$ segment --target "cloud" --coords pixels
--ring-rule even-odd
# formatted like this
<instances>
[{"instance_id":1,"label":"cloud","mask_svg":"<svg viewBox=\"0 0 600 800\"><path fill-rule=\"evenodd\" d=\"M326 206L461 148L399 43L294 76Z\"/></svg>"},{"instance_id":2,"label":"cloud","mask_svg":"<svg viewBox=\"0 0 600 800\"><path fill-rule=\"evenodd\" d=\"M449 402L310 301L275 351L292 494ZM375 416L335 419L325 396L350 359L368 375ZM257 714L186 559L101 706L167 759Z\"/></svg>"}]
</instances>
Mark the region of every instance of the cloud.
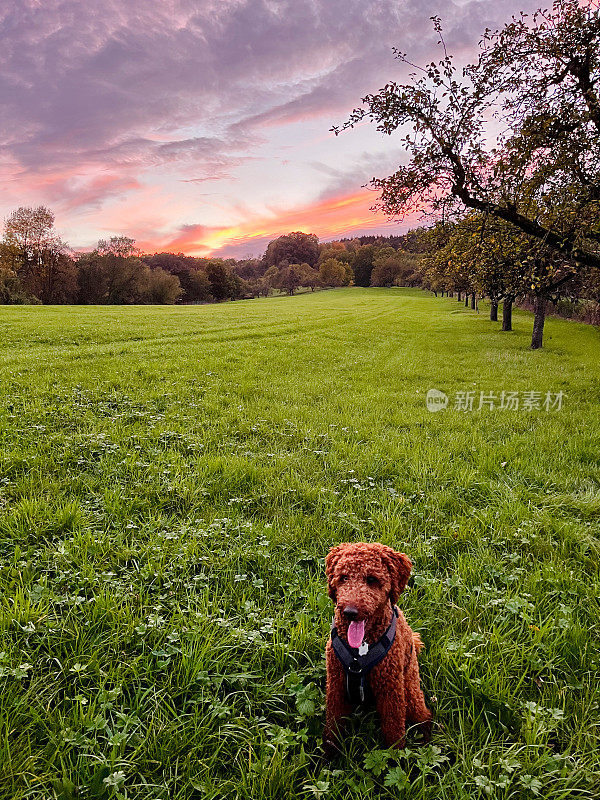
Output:
<instances>
[{"instance_id":1,"label":"cloud","mask_svg":"<svg viewBox=\"0 0 600 800\"><path fill-rule=\"evenodd\" d=\"M345 169L335 168L328 164L317 161L312 162L310 166L315 170L328 178L328 183L319 194L319 200L324 200L351 192L356 191L358 187L367 188L373 178L388 175L397 169L399 165L406 162L407 156L404 150L396 148L391 148L383 152L373 154L365 152L353 160L352 165Z\"/></svg>"},{"instance_id":2,"label":"cloud","mask_svg":"<svg viewBox=\"0 0 600 800\"><path fill-rule=\"evenodd\" d=\"M50 203L59 203L64 214L74 210L99 208L105 199L112 196L122 197L128 193L140 188L140 184L135 178L112 174L100 174L93 176L53 176L47 179L42 178L37 185L44 188L44 194L48 199Z\"/></svg>"},{"instance_id":3,"label":"cloud","mask_svg":"<svg viewBox=\"0 0 600 800\"><path fill-rule=\"evenodd\" d=\"M207 181L232 180L268 145L273 131L321 118L324 131L344 118L362 95L406 74L406 69L391 56L392 45L409 52L417 60L426 61L435 55L435 39L429 18L434 13L446 18L448 48L471 53L483 28L499 24L519 8L514 0L455 2L436 0L144 0L5 0L0 9L0 85L3 114L0 120L0 158L7 181L16 181L21 194L58 205L61 212L96 213L124 192L132 205L145 200L145 184L182 180ZM353 167L349 166L337 190L349 190Z\"/></svg>"}]
</instances>

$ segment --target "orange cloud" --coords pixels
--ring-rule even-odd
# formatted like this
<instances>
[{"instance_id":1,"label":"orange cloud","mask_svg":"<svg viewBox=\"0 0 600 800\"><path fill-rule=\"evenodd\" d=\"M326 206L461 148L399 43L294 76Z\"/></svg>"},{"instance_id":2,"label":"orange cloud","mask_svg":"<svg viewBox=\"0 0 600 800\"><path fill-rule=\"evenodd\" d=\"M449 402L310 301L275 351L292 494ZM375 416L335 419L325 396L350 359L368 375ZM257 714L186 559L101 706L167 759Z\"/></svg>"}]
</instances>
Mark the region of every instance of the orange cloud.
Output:
<instances>
[{"instance_id":1,"label":"orange cloud","mask_svg":"<svg viewBox=\"0 0 600 800\"><path fill-rule=\"evenodd\" d=\"M220 227L208 227L200 225L185 225L178 235L168 240L141 242L140 246L148 252L160 249L201 256L214 254L225 248L235 246L237 250L247 244L250 250L257 242L271 239L294 230L316 233L321 240L350 236L359 231L363 232L397 226L380 212L373 212L371 208L377 198L377 193L363 189L356 192L320 200L304 207L274 212L268 216L255 217L235 225Z\"/></svg>"}]
</instances>

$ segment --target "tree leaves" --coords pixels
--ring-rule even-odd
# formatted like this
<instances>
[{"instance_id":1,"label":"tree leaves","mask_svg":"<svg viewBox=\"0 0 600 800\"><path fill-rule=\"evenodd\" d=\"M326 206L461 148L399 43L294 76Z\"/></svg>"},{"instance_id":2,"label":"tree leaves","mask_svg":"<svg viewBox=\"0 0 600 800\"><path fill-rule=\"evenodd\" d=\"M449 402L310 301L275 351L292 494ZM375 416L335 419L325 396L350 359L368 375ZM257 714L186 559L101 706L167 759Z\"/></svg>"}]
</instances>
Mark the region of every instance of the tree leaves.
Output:
<instances>
[{"instance_id":1,"label":"tree leaves","mask_svg":"<svg viewBox=\"0 0 600 800\"><path fill-rule=\"evenodd\" d=\"M402 141L411 159L390 176L372 180L372 185L382 193L377 208L400 218L414 212L447 216L465 207L499 218L563 256L582 265L600 267L600 257L594 239L600 232L600 101L594 90L600 78L600 14L595 4L580 6L577 0L557 0L551 12L534 14L532 26L522 16L494 34L484 33L479 61L459 71L445 47L440 20L432 17L444 58L420 68L398 52L397 57L415 69L408 84L389 83L377 93L365 96L362 107L354 110L345 125L332 129L337 134L368 117L386 135L406 126ZM506 131L490 145L491 122Z\"/></svg>"}]
</instances>

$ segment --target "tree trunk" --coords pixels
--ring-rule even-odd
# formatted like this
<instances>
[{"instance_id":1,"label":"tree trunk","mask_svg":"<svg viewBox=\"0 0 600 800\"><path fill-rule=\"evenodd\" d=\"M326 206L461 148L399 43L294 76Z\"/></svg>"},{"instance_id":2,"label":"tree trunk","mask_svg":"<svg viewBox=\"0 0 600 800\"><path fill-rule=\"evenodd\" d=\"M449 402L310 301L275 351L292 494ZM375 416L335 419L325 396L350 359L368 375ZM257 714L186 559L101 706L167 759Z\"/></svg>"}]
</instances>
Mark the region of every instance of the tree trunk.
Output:
<instances>
[{"instance_id":1,"label":"tree trunk","mask_svg":"<svg viewBox=\"0 0 600 800\"><path fill-rule=\"evenodd\" d=\"M542 296L535 297L534 308L534 321L532 338L531 349L539 349L542 347L543 337L543 332L545 319L547 302L546 297Z\"/></svg>"},{"instance_id":2,"label":"tree trunk","mask_svg":"<svg viewBox=\"0 0 600 800\"><path fill-rule=\"evenodd\" d=\"M471 296L471 309L474 310L475 310L476 306L476 295L474 292Z\"/></svg>"},{"instance_id":3,"label":"tree trunk","mask_svg":"<svg viewBox=\"0 0 600 800\"><path fill-rule=\"evenodd\" d=\"M513 300L511 299L505 298L503 302L503 312L502 327L502 331L512 331L512 310Z\"/></svg>"},{"instance_id":4,"label":"tree trunk","mask_svg":"<svg viewBox=\"0 0 600 800\"><path fill-rule=\"evenodd\" d=\"M460 302L462 300L461 291L457 292L457 301Z\"/></svg>"},{"instance_id":5,"label":"tree trunk","mask_svg":"<svg viewBox=\"0 0 600 800\"><path fill-rule=\"evenodd\" d=\"M469 308L469 296L466 292L465 297L465 307Z\"/></svg>"},{"instance_id":6,"label":"tree trunk","mask_svg":"<svg viewBox=\"0 0 600 800\"><path fill-rule=\"evenodd\" d=\"M490 310L490 320L493 321L498 321L498 302L491 301Z\"/></svg>"}]
</instances>

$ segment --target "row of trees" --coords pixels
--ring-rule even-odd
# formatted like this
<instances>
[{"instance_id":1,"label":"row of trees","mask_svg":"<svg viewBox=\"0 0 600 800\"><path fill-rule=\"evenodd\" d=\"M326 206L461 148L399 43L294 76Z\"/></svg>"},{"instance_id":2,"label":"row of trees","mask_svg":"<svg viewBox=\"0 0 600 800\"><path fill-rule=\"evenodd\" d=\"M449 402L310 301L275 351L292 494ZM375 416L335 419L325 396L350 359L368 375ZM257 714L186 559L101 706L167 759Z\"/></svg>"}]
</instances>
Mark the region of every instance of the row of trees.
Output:
<instances>
[{"instance_id":1,"label":"row of trees","mask_svg":"<svg viewBox=\"0 0 600 800\"><path fill-rule=\"evenodd\" d=\"M361 238L320 244L315 234L295 232L279 237L271 242L262 258L233 259L199 258L166 252L146 255L139 252L133 239L121 235L99 241L93 252L73 253L55 232L53 212L41 205L37 208L20 207L5 220L3 240L0 244L0 303L57 303L108 304L197 302L216 302L268 295L272 290L292 294L302 287L310 289L340 287L352 284L389 286L408 276L415 268L411 255L396 249L403 238L365 237L370 244L363 244Z\"/></svg>"},{"instance_id":2,"label":"row of trees","mask_svg":"<svg viewBox=\"0 0 600 800\"><path fill-rule=\"evenodd\" d=\"M421 258L417 283L437 294L455 295L475 308L477 298L488 297L490 304L490 320L498 321L499 307L502 303L502 331L512 331L512 311L515 301L535 311L531 346L534 350L542 346L545 319L548 308L565 316L580 316L587 321L600 323L600 270L587 266L574 271L568 261L543 241L524 234L506 221L482 212L471 212L458 219L416 231Z\"/></svg>"}]
</instances>

